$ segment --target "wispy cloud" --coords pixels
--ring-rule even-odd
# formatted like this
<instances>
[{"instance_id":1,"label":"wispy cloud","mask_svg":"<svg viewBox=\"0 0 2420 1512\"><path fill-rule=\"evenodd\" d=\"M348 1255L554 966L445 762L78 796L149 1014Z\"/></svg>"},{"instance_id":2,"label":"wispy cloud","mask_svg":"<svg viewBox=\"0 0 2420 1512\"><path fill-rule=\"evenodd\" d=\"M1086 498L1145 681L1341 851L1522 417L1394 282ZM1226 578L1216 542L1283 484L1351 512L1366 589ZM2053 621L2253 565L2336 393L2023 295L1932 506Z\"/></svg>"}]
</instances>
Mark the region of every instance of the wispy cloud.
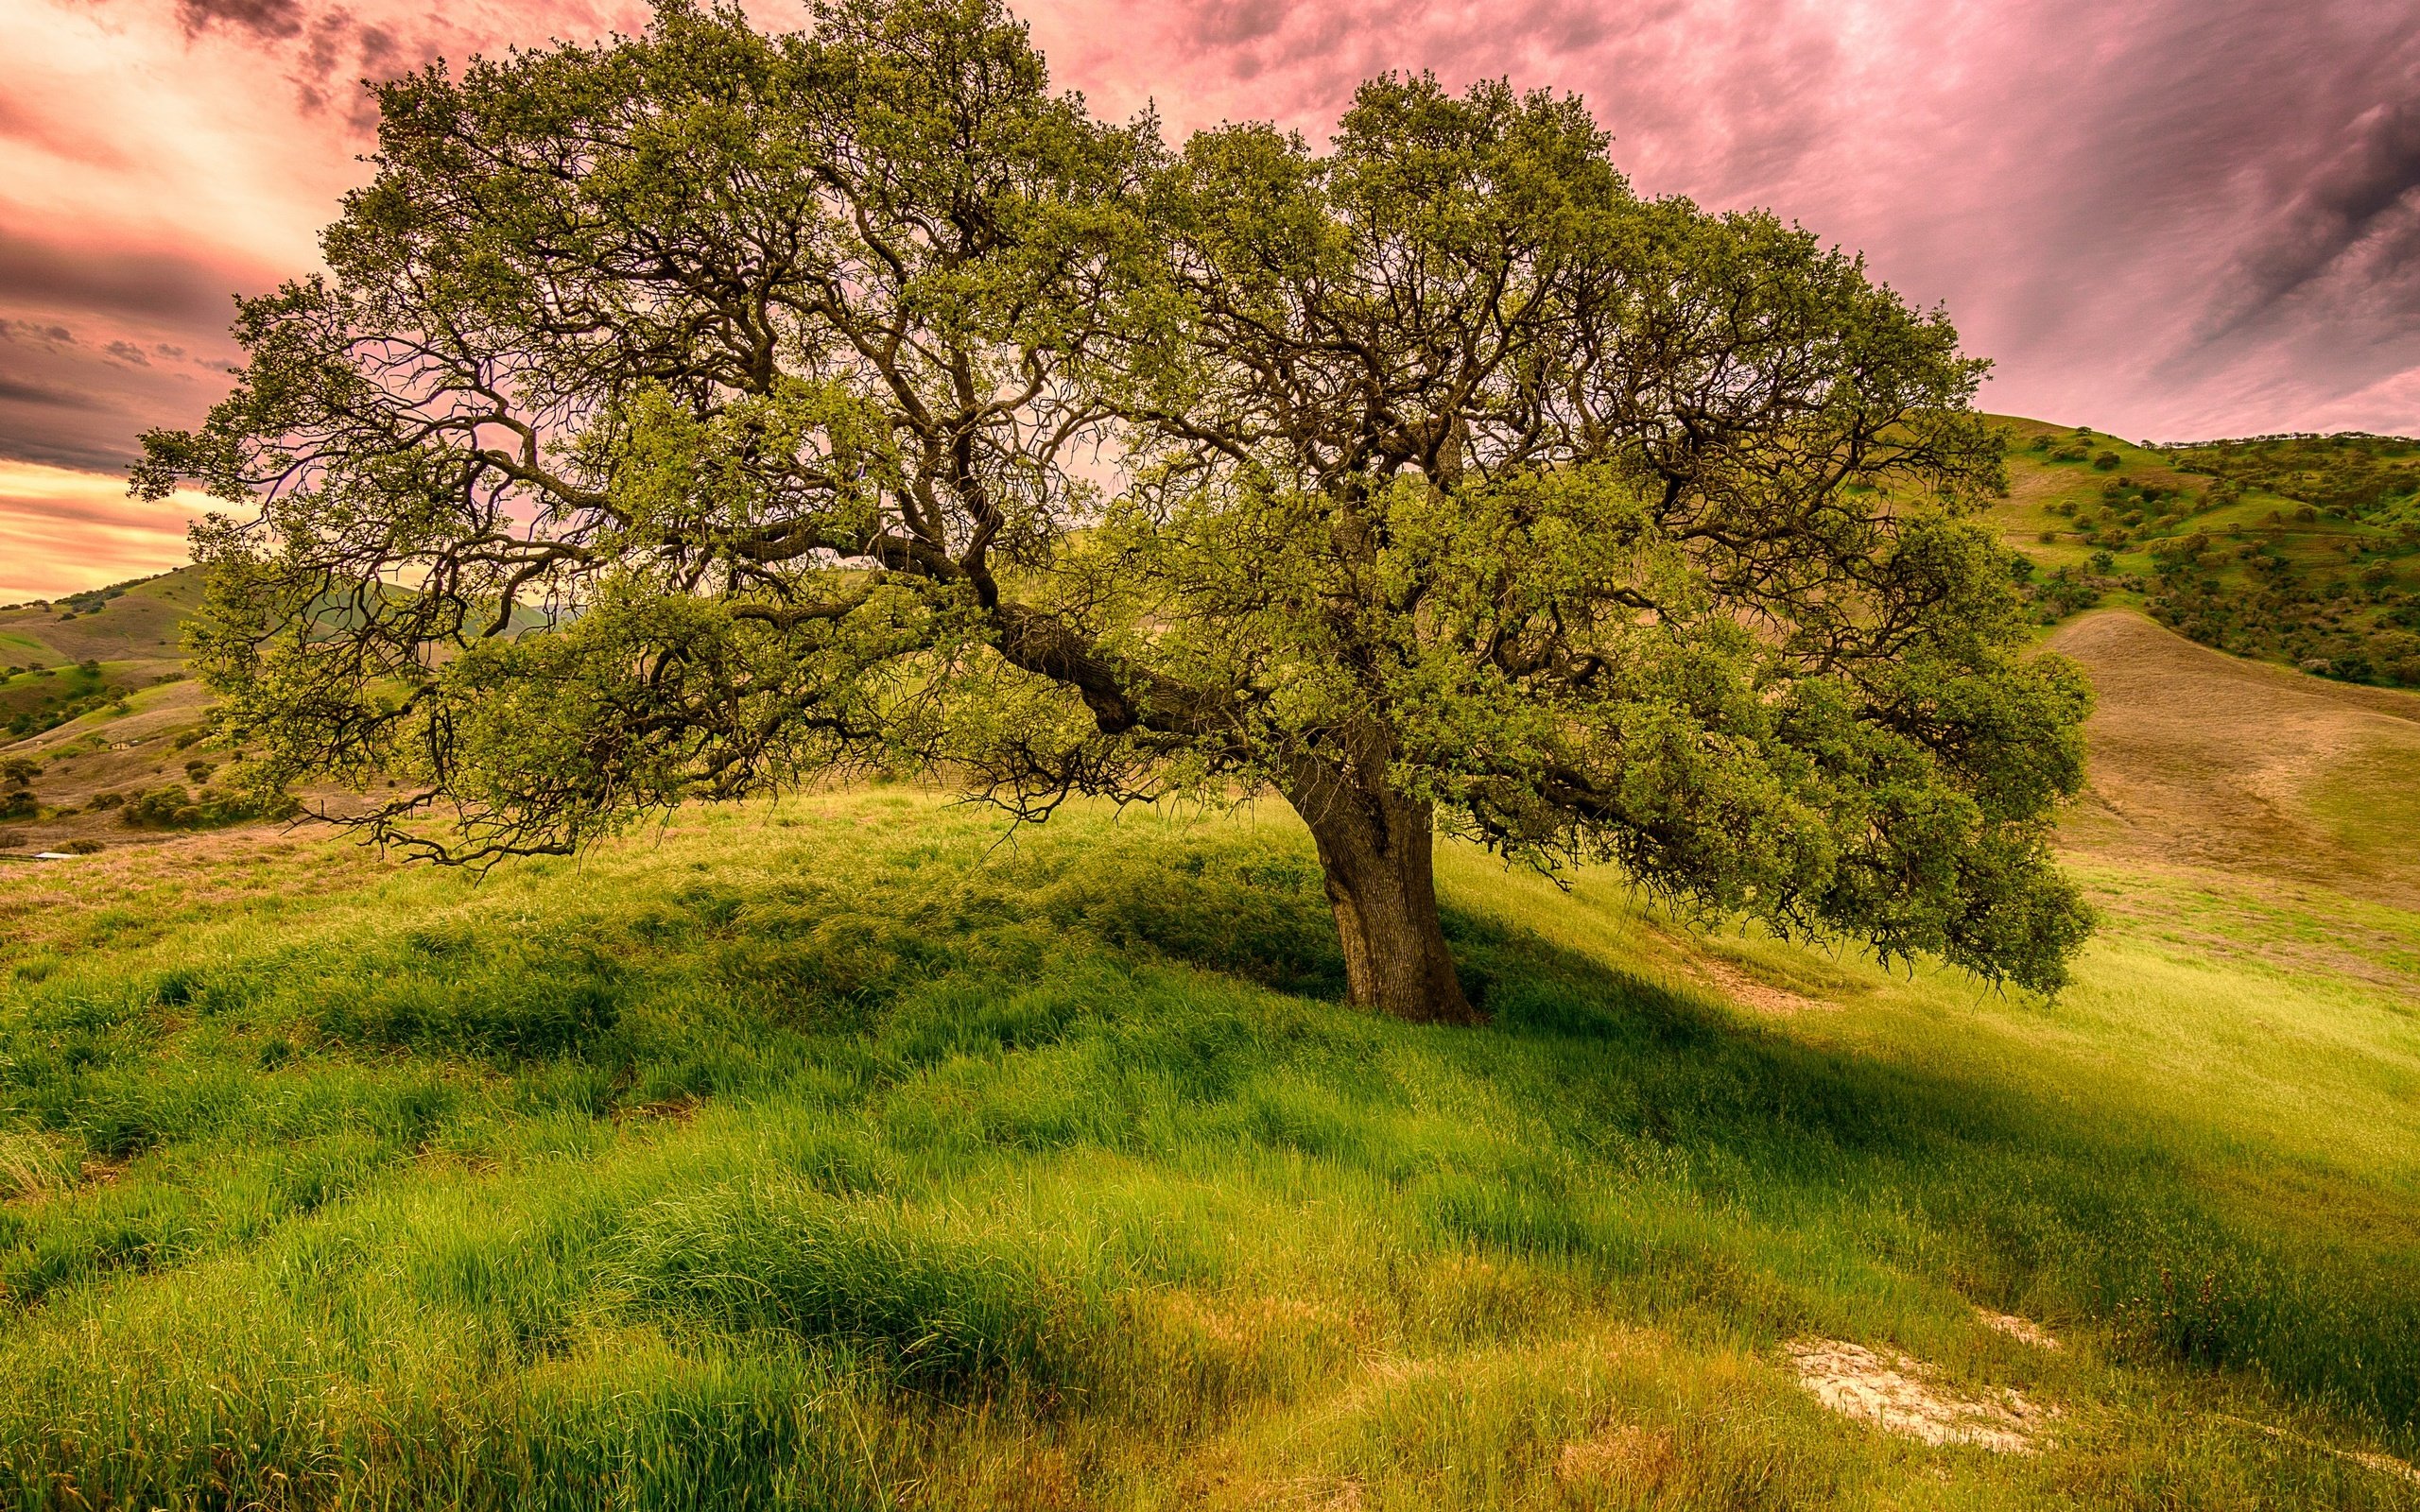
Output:
<instances>
[{"instance_id":1,"label":"wispy cloud","mask_svg":"<svg viewBox=\"0 0 2420 1512\"><path fill-rule=\"evenodd\" d=\"M103 583L166 570L186 560L185 533L190 520L203 512L208 501L182 494L156 503L130 499L119 477L0 460L0 517L9 549L0 555L0 603L54 597Z\"/></svg>"}]
</instances>

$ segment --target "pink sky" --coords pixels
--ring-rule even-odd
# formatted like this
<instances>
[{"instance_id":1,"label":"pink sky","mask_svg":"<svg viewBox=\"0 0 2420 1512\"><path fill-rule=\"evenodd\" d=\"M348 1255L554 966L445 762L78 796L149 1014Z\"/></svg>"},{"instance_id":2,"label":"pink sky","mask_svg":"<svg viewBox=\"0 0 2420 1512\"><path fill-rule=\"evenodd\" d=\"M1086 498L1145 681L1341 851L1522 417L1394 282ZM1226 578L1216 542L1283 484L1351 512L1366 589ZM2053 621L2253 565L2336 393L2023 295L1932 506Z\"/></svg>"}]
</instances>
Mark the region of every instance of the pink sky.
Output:
<instances>
[{"instance_id":1,"label":"pink sky","mask_svg":"<svg viewBox=\"0 0 2420 1512\"><path fill-rule=\"evenodd\" d=\"M2121 7L2073 0L1703 0L1293 3L1284 0L1035 0L1020 8L1061 81L1116 116L1154 101L1172 134L1222 119L1271 118L1321 137L1359 77L1386 68L1431 68L1451 84L1494 76L1581 92L1616 137L1615 157L1647 193L1685 193L1714 207L1768 206L1867 256L1873 270L1921 303L1945 303L1973 351L1997 361L1987 406L2145 438L2174 438L2289 429L2420 431L2420 32L2407 0L2142 0ZM316 231L363 170L370 128L356 81L441 56L643 25L643 5L320 0L0 0L0 602L65 592L181 562L184 509L127 502L108 485L147 425L191 422L226 387L228 297L313 266ZM799 25L802 6L752 0L760 24Z\"/></svg>"}]
</instances>

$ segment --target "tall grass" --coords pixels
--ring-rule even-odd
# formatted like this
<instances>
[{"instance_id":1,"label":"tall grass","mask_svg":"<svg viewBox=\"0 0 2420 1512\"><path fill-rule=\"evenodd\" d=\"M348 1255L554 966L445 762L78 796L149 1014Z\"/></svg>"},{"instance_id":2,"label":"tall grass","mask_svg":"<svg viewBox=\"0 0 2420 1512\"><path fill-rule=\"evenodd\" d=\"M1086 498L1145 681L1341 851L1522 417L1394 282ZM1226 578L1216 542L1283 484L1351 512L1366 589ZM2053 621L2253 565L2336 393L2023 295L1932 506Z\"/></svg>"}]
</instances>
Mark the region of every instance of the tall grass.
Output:
<instances>
[{"instance_id":1,"label":"tall grass","mask_svg":"<svg viewBox=\"0 0 2420 1512\"><path fill-rule=\"evenodd\" d=\"M1588 877L1569 895L1459 855L1445 868L1456 951L1494 1024L1480 1032L1405 1026L1350 1011L1307 842L1288 824L1074 816L1003 848L987 819L885 790L692 818L671 833L492 878L375 870L315 847L222 856L262 885L213 902L99 870L9 921L19 978L0 1001L0 1495L21 1505L1607 1506L2415 1505L2420 1486L2319 1449L2420 1446L2420 1237L2412 1226L2415 1034L2399 990L2282 955L2195 882L2100 874L2217 909L2231 953L2122 921L2069 1000L2045 1006L1757 939L1692 935ZM1795 1386L1776 1345L1805 1333L1906 1349L1968 1390L2014 1386L2063 1412L2039 1457L1925 1449L1828 1417ZM1776 1019L1728 1006L1707 975L1757 978L1832 1005ZM2036 1316L2067 1342L2046 1353L1983 1328L1977 1305ZM2290 1042L2223 1044L2260 1018L2291 1026ZM2413 919L2374 912L2386 954Z\"/></svg>"}]
</instances>

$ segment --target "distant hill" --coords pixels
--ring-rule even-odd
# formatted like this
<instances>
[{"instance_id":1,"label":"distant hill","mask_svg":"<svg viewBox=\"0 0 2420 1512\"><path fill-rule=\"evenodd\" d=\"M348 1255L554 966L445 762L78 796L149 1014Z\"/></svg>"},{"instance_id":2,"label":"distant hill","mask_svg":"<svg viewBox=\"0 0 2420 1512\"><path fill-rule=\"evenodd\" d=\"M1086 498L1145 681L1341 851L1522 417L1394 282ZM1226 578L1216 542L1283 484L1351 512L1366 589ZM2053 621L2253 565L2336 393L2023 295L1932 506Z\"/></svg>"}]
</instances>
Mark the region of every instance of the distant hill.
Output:
<instances>
[{"instance_id":1,"label":"distant hill","mask_svg":"<svg viewBox=\"0 0 2420 1512\"><path fill-rule=\"evenodd\" d=\"M95 658L105 662L176 663L182 660L178 635L183 620L201 600L201 569L189 566L153 576L130 580L50 600L42 600L0 608L0 666L63 666Z\"/></svg>"},{"instance_id":2,"label":"distant hill","mask_svg":"<svg viewBox=\"0 0 2420 1512\"><path fill-rule=\"evenodd\" d=\"M200 569L189 567L151 577L131 580L48 601L37 601L0 609L0 744L35 737L82 718L120 709L132 694L183 677L180 627L201 597Z\"/></svg>"},{"instance_id":3,"label":"distant hill","mask_svg":"<svg viewBox=\"0 0 2420 1512\"><path fill-rule=\"evenodd\" d=\"M2135 445L2098 432L2016 417L1994 417L2009 438L2010 493L1988 518L2035 567L2028 586L2046 627L2098 604L2136 607L2203 644L2346 681L2420 688L2420 441L2358 435L2267 438L2162 447Z\"/></svg>"}]
</instances>

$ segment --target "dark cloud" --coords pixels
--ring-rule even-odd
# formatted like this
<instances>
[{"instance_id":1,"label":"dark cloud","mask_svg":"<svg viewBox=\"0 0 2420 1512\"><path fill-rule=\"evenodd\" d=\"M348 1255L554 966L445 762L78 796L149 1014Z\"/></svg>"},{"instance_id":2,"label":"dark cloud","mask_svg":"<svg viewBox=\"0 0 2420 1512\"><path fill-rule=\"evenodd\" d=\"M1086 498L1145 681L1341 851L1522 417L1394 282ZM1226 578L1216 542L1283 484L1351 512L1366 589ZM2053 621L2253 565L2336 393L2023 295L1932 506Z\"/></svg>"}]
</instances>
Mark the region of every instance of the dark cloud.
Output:
<instances>
[{"instance_id":1,"label":"dark cloud","mask_svg":"<svg viewBox=\"0 0 2420 1512\"><path fill-rule=\"evenodd\" d=\"M23 381L5 375L0 375L0 403L59 408L90 408L92 404L87 397L71 391Z\"/></svg>"},{"instance_id":2,"label":"dark cloud","mask_svg":"<svg viewBox=\"0 0 2420 1512\"><path fill-rule=\"evenodd\" d=\"M78 397L43 394L22 398L12 391L0 393L0 459L34 462L85 472L116 472L130 466L139 447L114 434L124 418L121 412L94 408ZM12 390L18 387L0 381L0 387Z\"/></svg>"},{"instance_id":3,"label":"dark cloud","mask_svg":"<svg viewBox=\"0 0 2420 1512\"><path fill-rule=\"evenodd\" d=\"M80 341L10 341L0 368L0 459L38 462L90 471L123 470L138 449L138 435L151 427L191 425L225 388L225 375L214 371L205 379L190 356L180 362L151 356L146 346L177 345L103 332ZM10 318L0 323L9 333L27 328L30 322Z\"/></svg>"},{"instance_id":4,"label":"dark cloud","mask_svg":"<svg viewBox=\"0 0 2420 1512\"><path fill-rule=\"evenodd\" d=\"M179 0L177 14L189 41L215 31L275 47L299 103L308 114L337 113L355 133L366 135L375 128L377 111L363 83L391 77L436 58L442 51L443 11L417 12L409 17L420 29L407 41L393 22L365 22L345 5L306 5L303 0Z\"/></svg>"},{"instance_id":5,"label":"dark cloud","mask_svg":"<svg viewBox=\"0 0 2420 1512\"><path fill-rule=\"evenodd\" d=\"M2314 172L2239 260L2238 308L2229 313L2229 324L2255 319L2274 304L2355 263L2364 244L2381 236L2397 245L2411 236L2412 195L2420 186L2420 80L2407 80L2411 95L2367 109L2344 127L2342 146ZM2380 271L2392 274L2405 266L2400 256L2389 256Z\"/></svg>"},{"instance_id":6,"label":"dark cloud","mask_svg":"<svg viewBox=\"0 0 2420 1512\"><path fill-rule=\"evenodd\" d=\"M50 346L73 345L76 341L72 332L63 325L40 323L35 321L0 318L0 341L16 342L38 342Z\"/></svg>"},{"instance_id":7,"label":"dark cloud","mask_svg":"<svg viewBox=\"0 0 2420 1512\"><path fill-rule=\"evenodd\" d=\"M190 36L215 26L241 31L264 40L285 40L300 35L306 25L300 0L179 0L177 15Z\"/></svg>"},{"instance_id":8,"label":"dark cloud","mask_svg":"<svg viewBox=\"0 0 2420 1512\"><path fill-rule=\"evenodd\" d=\"M263 291L271 281L257 274L234 272L183 253L137 248L81 246L66 242L39 241L0 229L0 298L18 308L93 311L161 320L224 325L233 318L233 290Z\"/></svg>"}]
</instances>

